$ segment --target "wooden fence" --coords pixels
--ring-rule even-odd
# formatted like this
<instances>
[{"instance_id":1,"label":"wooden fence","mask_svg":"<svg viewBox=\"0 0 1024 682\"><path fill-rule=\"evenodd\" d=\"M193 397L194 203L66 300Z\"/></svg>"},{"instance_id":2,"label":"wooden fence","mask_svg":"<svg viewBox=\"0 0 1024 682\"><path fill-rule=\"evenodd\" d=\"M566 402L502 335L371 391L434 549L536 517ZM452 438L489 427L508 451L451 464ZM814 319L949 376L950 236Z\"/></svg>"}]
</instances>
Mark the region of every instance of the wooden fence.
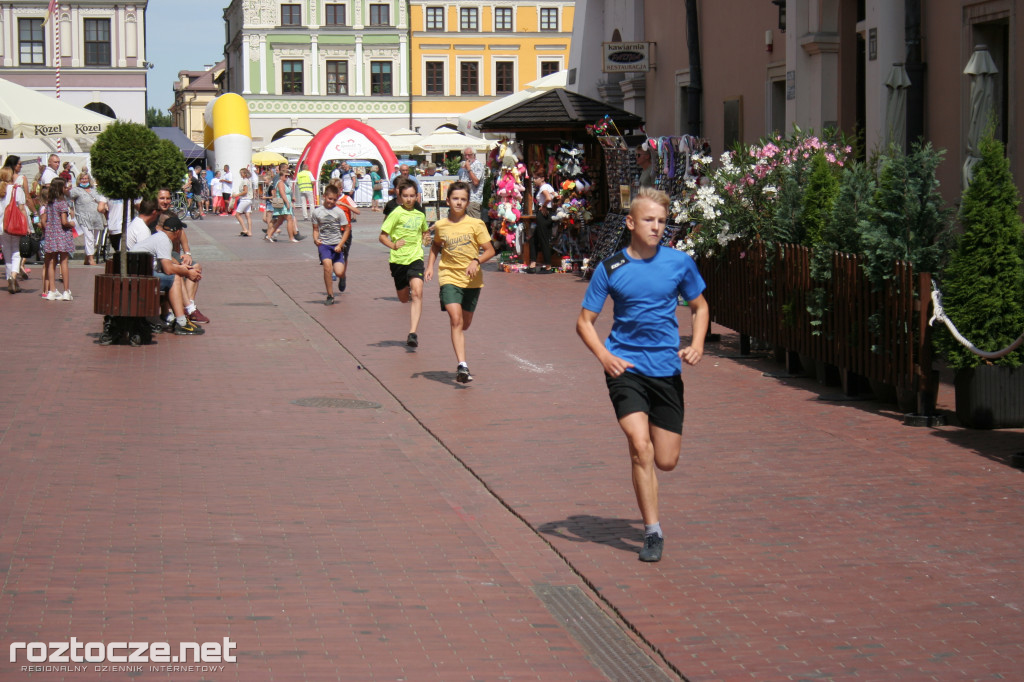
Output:
<instances>
[{"instance_id":1,"label":"wooden fence","mask_svg":"<svg viewBox=\"0 0 1024 682\"><path fill-rule=\"evenodd\" d=\"M699 259L700 270L705 279L712 320L741 334L839 369L845 383L850 373L905 390L934 393L930 343L926 321L930 277L926 274L915 276L910 264L899 262L894 269L894 277L880 290L874 290L855 255L837 252L832 255L833 275L824 284L810 281L810 248L786 244L769 253L762 243L744 244L732 242L723 256ZM816 320L808 310L816 289L823 289L825 313ZM917 305L924 286L926 306Z\"/></svg>"}]
</instances>

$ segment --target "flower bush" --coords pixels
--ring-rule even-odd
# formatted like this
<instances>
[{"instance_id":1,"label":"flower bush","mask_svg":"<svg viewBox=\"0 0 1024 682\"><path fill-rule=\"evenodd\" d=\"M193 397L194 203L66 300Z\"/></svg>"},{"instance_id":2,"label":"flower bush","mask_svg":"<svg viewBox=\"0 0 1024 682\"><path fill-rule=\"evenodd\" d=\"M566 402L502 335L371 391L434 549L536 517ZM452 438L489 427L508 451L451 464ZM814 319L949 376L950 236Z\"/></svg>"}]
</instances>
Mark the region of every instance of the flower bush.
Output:
<instances>
[{"instance_id":1,"label":"flower bush","mask_svg":"<svg viewBox=\"0 0 1024 682\"><path fill-rule=\"evenodd\" d=\"M693 254L705 255L717 252L734 239L761 239L769 243L803 241L797 229L803 210L803 197L814 159L837 170L845 165L852 148L840 141L824 139L796 128L789 139L778 136L747 148L721 154L718 168L712 169L711 157L699 154L690 160L701 175L688 182L688 194L676 199L671 208L673 222L694 224L696 228L679 247Z\"/></svg>"}]
</instances>

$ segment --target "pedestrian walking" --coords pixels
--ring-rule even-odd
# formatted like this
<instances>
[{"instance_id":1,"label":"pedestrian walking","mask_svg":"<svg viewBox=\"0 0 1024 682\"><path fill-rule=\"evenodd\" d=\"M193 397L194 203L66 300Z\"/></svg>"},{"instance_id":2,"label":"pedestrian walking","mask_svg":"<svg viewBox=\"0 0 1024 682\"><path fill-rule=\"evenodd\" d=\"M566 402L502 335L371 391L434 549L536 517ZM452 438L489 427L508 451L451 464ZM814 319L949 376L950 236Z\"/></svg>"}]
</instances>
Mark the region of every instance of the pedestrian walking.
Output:
<instances>
[{"instance_id":1,"label":"pedestrian walking","mask_svg":"<svg viewBox=\"0 0 1024 682\"><path fill-rule=\"evenodd\" d=\"M95 255L98 236L102 234L107 206L106 198L99 194L92 184L91 177L87 171L83 171L78 177L77 186L72 187L68 196L71 200L77 227L84 237L84 265L96 265Z\"/></svg>"},{"instance_id":2,"label":"pedestrian walking","mask_svg":"<svg viewBox=\"0 0 1024 682\"><path fill-rule=\"evenodd\" d=\"M379 241L390 249L389 265L399 300L403 303L410 302L410 330L405 344L413 348L418 346L417 330L422 308L422 293L424 273L423 247L428 228L425 215L415 208L417 197L417 185L410 180L403 178L398 181L397 191L400 203L388 216L382 225Z\"/></svg>"},{"instance_id":3,"label":"pedestrian walking","mask_svg":"<svg viewBox=\"0 0 1024 682\"><path fill-rule=\"evenodd\" d=\"M370 177L372 185L372 198L371 211L378 212L382 210L381 203L383 199L383 179L379 172L379 168L376 164L371 167Z\"/></svg>"},{"instance_id":4,"label":"pedestrian walking","mask_svg":"<svg viewBox=\"0 0 1024 682\"><path fill-rule=\"evenodd\" d=\"M244 167L239 170L240 179L236 185L237 204L235 214L241 228L240 236L248 237L252 235L252 229L251 218L253 187L249 170Z\"/></svg>"},{"instance_id":5,"label":"pedestrian walking","mask_svg":"<svg viewBox=\"0 0 1024 682\"><path fill-rule=\"evenodd\" d=\"M709 324L709 307L702 293L706 287L692 258L683 252L659 245L666 226L669 197L663 191L642 187L631 204L626 224L631 233L628 247L601 262L588 285L576 326L578 335L602 365L617 420L627 439L634 491L645 527L643 546L639 554L640 561L653 562L661 560L664 543L658 508L658 484L656 470L672 471L679 459L684 411L680 360L692 366L700 361ZM676 311L680 294L688 302L692 317L691 344L680 350ZM609 295L614 301L613 326L603 345L594 324Z\"/></svg>"},{"instance_id":6,"label":"pedestrian walking","mask_svg":"<svg viewBox=\"0 0 1024 682\"><path fill-rule=\"evenodd\" d=\"M72 231L74 224L70 216L70 208L64 197L64 181L57 177L50 183L45 214L46 218L44 232L46 251L44 259L44 279L47 286L46 300L53 300L73 301L73 297L70 290L70 276L69 259L75 248ZM64 291L60 294L56 290L56 267L59 262Z\"/></svg>"},{"instance_id":7,"label":"pedestrian walking","mask_svg":"<svg viewBox=\"0 0 1024 682\"><path fill-rule=\"evenodd\" d=\"M315 207L314 192L314 188L315 180L306 163L303 163L300 170L296 176L297 192L296 202L302 209L303 219L308 219L312 211Z\"/></svg>"},{"instance_id":8,"label":"pedestrian walking","mask_svg":"<svg viewBox=\"0 0 1024 682\"><path fill-rule=\"evenodd\" d=\"M465 333L471 325L483 284L482 264L494 256L495 252L485 224L478 218L469 217L467 213L471 195L469 183L457 180L449 186L447 194L448 217L436 222L425 276L427 281L431 280L435 263L440 255L438 270L439 294L441 310L448 313L453 347L457 359L456 380L462 384L474 381L468 366L465 345Z\"/></svg>"}]
</instances>

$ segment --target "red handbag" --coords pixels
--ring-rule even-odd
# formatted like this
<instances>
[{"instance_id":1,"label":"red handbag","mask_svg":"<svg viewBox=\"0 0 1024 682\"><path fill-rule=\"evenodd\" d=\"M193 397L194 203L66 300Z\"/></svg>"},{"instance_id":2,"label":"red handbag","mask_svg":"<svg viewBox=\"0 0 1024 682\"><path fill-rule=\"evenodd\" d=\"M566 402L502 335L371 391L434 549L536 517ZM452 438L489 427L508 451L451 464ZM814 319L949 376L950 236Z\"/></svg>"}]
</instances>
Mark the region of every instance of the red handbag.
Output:
<instances>
[{"instance_id":1,"label":"red handbag","mask_svg":"<svg viewBox=\"0 0 1024 682\"><path fill-rule=\"evenodd\" d=\"M28 222L24 212L16 202L18 188L16 186L4 214L4 232L14 236L26 236L28 233Z\"/></svg>"}]
</instances>

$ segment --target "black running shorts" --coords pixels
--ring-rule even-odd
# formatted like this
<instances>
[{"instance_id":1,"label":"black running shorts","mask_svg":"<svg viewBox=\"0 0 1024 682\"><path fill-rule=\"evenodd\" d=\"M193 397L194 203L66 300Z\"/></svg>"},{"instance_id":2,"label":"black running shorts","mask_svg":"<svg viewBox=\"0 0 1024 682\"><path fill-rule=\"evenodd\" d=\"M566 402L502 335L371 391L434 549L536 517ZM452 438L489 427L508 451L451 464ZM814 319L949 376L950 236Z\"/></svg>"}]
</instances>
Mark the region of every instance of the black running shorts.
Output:
<instances>
[{"instance_id":1,"label":"black running shorts","mask_svg":"<svg viewBox=\"0 0 1024 682\"><path fill-rule=\"evenodd\" d=\"M617 377L606 376L609 395L618 419L637 412L642 412L648 415L649 423L670 432L681 434L684 417L684 386L680 375L665 377L649 377L628 371Z\"/></svg>"},{"instance_id":2,"label":"black running shorts","mask_svg":"<svg viewBox=\"0 0 1024 682\"><path fill-rule=\"evenodd\" d=\"M423 260L421 259L407 265L392 263L389 264L392 277L393 277L396 291L400 291L408 287L411 279L423 279L425 268Z\"/></svg>"}]
</instances>

